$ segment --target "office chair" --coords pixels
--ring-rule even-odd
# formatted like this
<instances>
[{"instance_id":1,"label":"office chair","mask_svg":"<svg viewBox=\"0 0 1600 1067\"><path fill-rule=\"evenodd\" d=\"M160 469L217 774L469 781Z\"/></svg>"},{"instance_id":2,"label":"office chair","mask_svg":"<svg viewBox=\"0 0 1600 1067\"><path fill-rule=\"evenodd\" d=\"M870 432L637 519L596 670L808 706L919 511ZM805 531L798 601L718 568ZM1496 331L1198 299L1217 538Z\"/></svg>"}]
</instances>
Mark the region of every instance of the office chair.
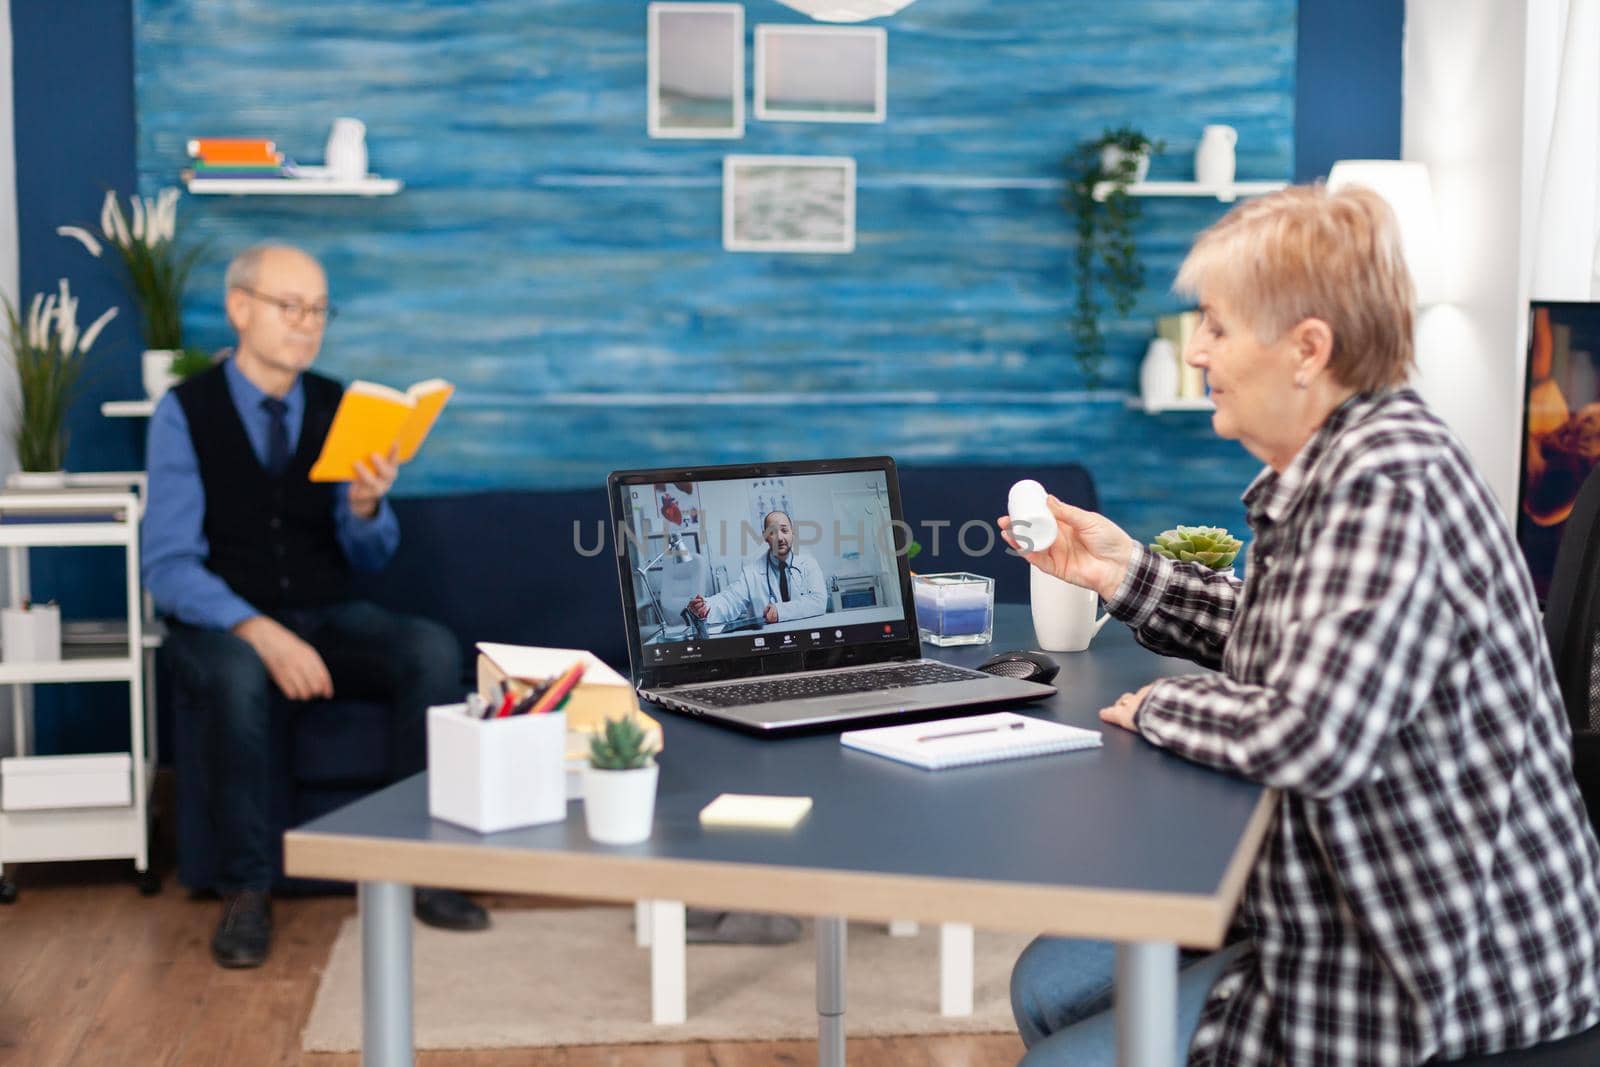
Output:
<instances>
[{"instance_id":1,"label":"office chair","mask_svg":"<svg viewBox=\"0 0 1600 1067\"><path fill-rule=\"evenodd\" d=\"M1575 775L1592 824L1600 830L1600 537L1600 470L1598 466L1586 479L1579 492L1559 544L1546 605L1544 620L1558 681L1573 733ZM1452 1062L1452 1067L1573 1067L1600 1063L1600 1030L1598 1026L1564 1039L1527 1049Z\"/></svg>"},{"instance_id":2,"label":"office chair","mask_svg":"<svg viewBox=\"0 0 1600 1067\"><path fill-rule=\"evenodd\" d=\"M1573 733L1574 773L1593 825L1600 829L1600 535L1600 466L1589 474L1580 489L1560 541L1552 573L1544 620L1557 678Z\"/></svg>"}]
</instances>

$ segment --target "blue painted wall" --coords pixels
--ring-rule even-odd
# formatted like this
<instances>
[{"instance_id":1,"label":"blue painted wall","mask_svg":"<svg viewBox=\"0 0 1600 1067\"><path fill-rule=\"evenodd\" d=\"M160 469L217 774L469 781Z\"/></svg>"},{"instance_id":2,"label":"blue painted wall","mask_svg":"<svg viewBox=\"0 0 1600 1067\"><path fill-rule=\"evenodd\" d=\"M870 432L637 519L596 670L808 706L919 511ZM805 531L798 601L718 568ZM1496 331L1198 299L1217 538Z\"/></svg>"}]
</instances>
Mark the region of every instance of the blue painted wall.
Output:
<instances>
[{"instance_id":1,"label":"blue painted wall","mask_svg":"<svg viewBox=\"0 0 1600 1067\"><path fill-rule=\"evenodd\" d=\"M889 21L889 121L879 126L749 122L742 141L653 141L645 135L646 6L638 0L493 0L481 3L286 0L219 6L191 0L138 0L139 181L147 193L173 181L195 134L271 136L293 157L316 162L332 117L352 113L367 121L373 169L406 179L403 195L373 201L188 198L183 221L218 252L202 271L189 318L200 340L226 339L218 292L223 254L270 235L305 245L326 260L342 315L328 336L322 365L334 374L399 384L443 374L461 388L402 491L596 484L615 466L887 451L905 462L959 459L1081 459L1096 475L1109 514L1142 535L1188 518L1239 524L1238 492L1256 467L1235 445L1214 441L1203 415L1149 419L1123 407L1154 316L1178 305L1164 290L1193 234L1222 213L1215 201L1148 201L1138 233L1151 284L1129 321L1108 323L1107 391L1089 396L1068 344L1070 224L1061 204L1060 161L1071 146L1108 126L1135 122L1171 146L1152 174L1186 178L1200 126L1225 121L1240 128L1240 176L1288 179L1294 166L1294 0L1249 0L1213 5L1137 0L1109 7L1086 0L940 0L915 4ZM721 162L727 152L851 155L859 172L857 252L846 256L729 255L720 248ZM747 24L800 20L772 0L747 3Z\"/></svg>"},{"instance_id":2,"label":"blue painted wall","mask_svg":"<svg viewBox=\"0 0 1600 1067\"><path fill-rule=\"evenodd\" d=\"M217 288L226 251L269 235L301 241L327 258L344 315L328 338L325 369L399 384L442 372L463 392L401 488L412 493L473 486L583 484L619 463L886 449L904 458L1080 458L1097 474L1109 513L1141 536L1181 516L1239 523L1236 496L1255 466L1236 446L1214 441L1203 416L1142 417L1121 408L1149 317L1174 306L1163 290L1192 233L1220 214L1219 205L1150 200L1139 233L1151 285L1131 323L1112 323L1107 395L1083 395L1066 342L1069 244L1056 163L1073 141L1130 120L1170 143L1155 175L1182 177L1200 124L1228 120L1242 128L1241 177L1316 177L1336 157L1398 155L1400 0L1124 4L1112 13L1091 3L923 1L885 23L890 35L890 121L882 126L832 127L751 122L742 142L653 142L644 136L644 3L239 3L12 0L23 292L69 277L89 308L123 300L125 312L99 346L94 377L72 420L73 469L129 469L142 465L141 426L99 416L99 401L138 393L134 313L104 267L52 232L57 224L95 218L105 188L156 190L182 163L177 138L201 131L274 135L290 153L315 162L331 117L351 112L367 119L374 168L406 178L409 192L389 201L184 200L183 225L216 243L191 304L190 329L207 344L225 340ZM854 154L861 163L860 251L849 257L735 256L719 250L721 154L781 151ZM49 689L39 728L45 750L89 750L122 744L115 686ZM35 559L36 588L78 614L110 614L121 568L89 551ZM663 406L655 391L733 393L710 410ZM752 0L746 24L798 20L771 0ZM805 397L793 411L749 401L780 390ZM960 188L972 176L1001 179L1001 188Z\"/></svg>"},{"instance_id":3,"label":"blue painted wall","mask_svg":"<svg viewBox=\"0 0 1600 1067\"><path fill-rule=\"evenodd\" d=\"M1370 0L1356 4L1343 0L1300 0L1296 69L1296 181L1307 181L1326 176L1334 162L1343 159L1399 159L1401 146L1402 44L1404 24L1404 0Z\"/></svg>"},{"instance_id":4,"label":"blue painted wall","mask_svg":"<svg viewBox=\"0 0 1600 1067\"><path fill-rule=\"evenodd\" d=\"M72 470L116 470L142 467L142 427L98 415L100 401L134 396L140 388L137 313L110 264L92 260L79 244L55 235L55 226L96 219L106 188L126 194L135 187L135 136L132 21L130 0L85 0L68 4L37 0L12 0L11 9L21 294L25 302L35 292L51 290L66 276L80 302L79 323L85 325L113 303L122 309L97 342L80 397L72 408L67 463ZM36 744L42 752L106 750L127 745L126 685L36 686ZM31 555L32 590L38 599L57 598L69 616L112 616L124 611L122 555L116 548L34 550Z\"/></svg>"}]
</instances>

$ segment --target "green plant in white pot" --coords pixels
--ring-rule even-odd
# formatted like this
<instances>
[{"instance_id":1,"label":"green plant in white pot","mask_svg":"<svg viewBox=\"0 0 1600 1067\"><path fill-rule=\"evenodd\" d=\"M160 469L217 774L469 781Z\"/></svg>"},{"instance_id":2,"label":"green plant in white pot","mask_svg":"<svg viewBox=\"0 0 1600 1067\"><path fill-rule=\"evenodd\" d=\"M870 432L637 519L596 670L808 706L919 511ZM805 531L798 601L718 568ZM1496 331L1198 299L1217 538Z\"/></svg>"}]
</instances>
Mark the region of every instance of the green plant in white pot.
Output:
<instances>
[{"instance_id":1,"label":"green plant in white pot","mask_svg":"<svg viewBox=\"0 0 1600 1067\"><path fill-rule=\"evenodd\" d=\"M158 398L180 375L174 367L204 369L205 363L191 359L180 365L186 356L181 323L182 304L189 275L202 249L199 245L180 252L177 242L177 209L179 190L169 186L154 197L129 196L129 209L125 214L114 190L106 193L99 222L104 240L117 250L127 281L138 304L145 347L140 376L149 397ZM102 256L101 239L82 226L61 226L57 234L78 240L96 259Z\"/></svg>"},{"instance_id":2,"label":"green plant in white pot","mask_svg":"<svg viewBox=\"0 0 1600 1067\"><path fill-rule=\"evenodd\" d=\"M78 391L86 357L108 322L117 315L116 307L107 309L87 329L80 331L77 322L78 299L72 296L68 281L61 278L57 294L35 294L25 317L4 300L9 357L17 373L19 386L14 441L22 474L47 475L43 478L13 478L13 484L59 482L68 442L67 411Z\"/></svg>"},{"instance_id":3,"label":"green plant in white pot","mask_svg":"<svg viewBox=\"0 0 1600 1067\"><path fill-rule=\"evenodd\" d=\"M1162 532L1149 547L1158 554L1172 560L1197 563L1217 571L1230 571L1242 543L1239 539L1232 537L1224 527L1181 526Z\"/></svg>"},{"instance_id":4,"label":"green plant in white pot","mask_svg":"<svg viewBox=\"0 0 1600 1067\"><path fill-rule=\"evenodd\" d=\"M589 762L583 773L585 820L588 835L596 842L610 844L636 844L650 837L659 768L654 759L657 750L635 717L606 720L603 730L591 739Z\"/></svg>"}]
</instances>

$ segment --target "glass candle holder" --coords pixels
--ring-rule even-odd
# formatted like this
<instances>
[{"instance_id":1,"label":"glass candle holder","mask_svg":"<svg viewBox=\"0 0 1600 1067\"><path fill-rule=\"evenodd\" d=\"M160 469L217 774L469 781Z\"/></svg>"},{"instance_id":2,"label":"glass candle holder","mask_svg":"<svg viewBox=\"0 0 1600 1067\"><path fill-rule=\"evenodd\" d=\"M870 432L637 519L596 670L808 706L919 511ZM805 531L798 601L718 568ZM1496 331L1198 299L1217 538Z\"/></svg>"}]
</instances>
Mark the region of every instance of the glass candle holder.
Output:
<instances>
[{"instance_id":1,"label":"glass candle holder","mask_svg":"<svg viewBox=\"0 0 1600 1067\"><path fill-rule=\"evenodd\" d=\"M989 643L992 636L994 609L994 582L991 578L967 572L913 575L913 590L917 619L922 641L941 647Z\"/></svg>"}]
</instances>

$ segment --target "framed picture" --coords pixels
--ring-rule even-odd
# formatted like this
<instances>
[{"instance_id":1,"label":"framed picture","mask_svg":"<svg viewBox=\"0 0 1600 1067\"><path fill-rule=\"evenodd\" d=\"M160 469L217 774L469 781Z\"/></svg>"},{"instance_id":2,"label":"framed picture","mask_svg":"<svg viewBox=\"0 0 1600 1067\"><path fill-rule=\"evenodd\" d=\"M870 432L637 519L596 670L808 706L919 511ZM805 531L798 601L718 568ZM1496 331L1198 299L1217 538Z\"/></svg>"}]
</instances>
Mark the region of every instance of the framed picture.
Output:
<instances>
[{"instance_id":1,"label":"framed picture","mask_svg":"<svg viewBox=\"0 0 1600 1067\"><path fill-rule=\"evenodd\" d=\"M741 138L744 132L744 11L742 5L719 3L651 3L648 8L648 131L651 138Z\"/></svg>"},{"instance_id":2,"label":"framed picture","mask_svg":"<svg viewBox=\"0 0 1600 1067\"><path fill-rule=\"evenodd\" d=\"M755 79L755 116L762 120L829 122L884 122L886 114L887 33L880 27L833 27L806 25L759 25L756 30Z\"/></svg>"},{"instance_id":3,"label":"framed picture","mask_svg":"<svg viewBox=\"0 0 1600 1067\"><path fill-rule=\"evenodd\" d=\"M847 253L853 251L855 240L855 160L848 157L731 155L724 158L723 225L723 246L730 251Z\"/></svg>"}]
</instances>

